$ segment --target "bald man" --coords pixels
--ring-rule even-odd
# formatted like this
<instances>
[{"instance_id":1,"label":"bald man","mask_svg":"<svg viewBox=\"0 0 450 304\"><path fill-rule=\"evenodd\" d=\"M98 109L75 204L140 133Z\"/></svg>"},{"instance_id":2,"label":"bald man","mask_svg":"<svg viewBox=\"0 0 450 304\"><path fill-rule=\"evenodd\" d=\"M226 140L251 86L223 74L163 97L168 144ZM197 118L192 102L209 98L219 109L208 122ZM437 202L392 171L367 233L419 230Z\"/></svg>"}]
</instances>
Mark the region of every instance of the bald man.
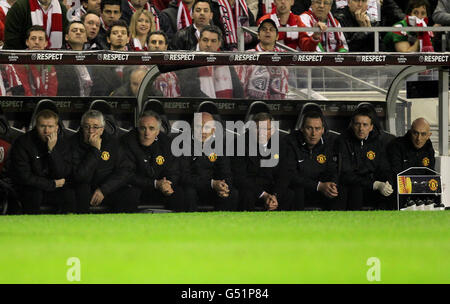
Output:
<instances>
[{"instance_id":1,"label":"bald man","mask_svg":"<svg viewBox=\"0 0 450 304\"><path fill-rule=\"evenodd\" d=\"M203 112L195 117L193 125L194 128L191 143L191 154L181 158L181 182L184 187L184 192L185 204L189 206L190 211L197 211L198 205L214 205L215 211L232 211L237 210L238 200L237 190L232 187L232 173L231 169L230 158L226 156L220 156L220 151L212 151L216 145L216 140L224 140L218 136L215 136L217 128L216 122L210 113ZM202 149L201 153L195 153L196 147ZM226 150L224 145L223 154ZM208 149L210 146L212 150Z\"/></svg>"},{"instance_id":2,"label":"bald man","mask_svg":"<svg viewBox=\"0 0 450 304\"><path fill-rule=\"evenodd\" d=\"M405 135L394 140L388 149L388 153L394 180L396 180L396 175L401 172L411 167L427 167L434 170L435 162L435 154L430 137L431 136L430 125L425 118L417 118L413 122L409 131Z\"/></svg>"}]
</instances>

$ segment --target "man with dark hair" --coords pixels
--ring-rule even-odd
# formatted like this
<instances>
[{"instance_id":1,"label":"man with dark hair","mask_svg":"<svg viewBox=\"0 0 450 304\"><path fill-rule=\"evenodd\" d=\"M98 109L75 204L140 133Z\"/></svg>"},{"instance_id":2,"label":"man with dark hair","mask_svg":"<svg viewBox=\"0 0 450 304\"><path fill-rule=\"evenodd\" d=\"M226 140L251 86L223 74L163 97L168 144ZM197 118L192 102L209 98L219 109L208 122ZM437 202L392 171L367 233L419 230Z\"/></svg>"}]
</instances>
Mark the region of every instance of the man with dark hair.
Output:
<instances>
[{"instance_id":1,"label":"man with dark hair","mask_svg":"<svg viewBox=\"0 0 450 304\"><path fill-rule=\"evenodd\" d=\"M101 48L100 44L97 42L97 38L101 25L100 19L100 15L93 11L88 11L83 15L80 20L84 25L86 30L87 39L87 43L85 45L85 50L100 50Z\"/></svg>"},{"instance_id":2,"label":"man with dark hair","mask_svg":"<svg viewBox=\"0 0 450 304\"><path fill-rule=\"evenodd\" d=\"M197 203L213 204L216 211L232 211L237 209L238 199L237 189L233 188L232 179L232 174L230 162L230 158L226 156L222 156L215 152L215 147L220 144L217 140L224 140L220 135L216 140L215 134L217 126L212 114L204 112L194 118L193 124L194 130L191 143L191 154L182 156L180 165L182 171L181 178L181 182L184 187L185 199L186 203L190 205L190 211L197 211ZM196 146L201 148L201 155L195 154Z\"/></svg>"},{"instance_id":3,"label":"man with dark hair","mask_svg":"<svg viewBox=\"0 0 450 304\"><path fill-rule=\"evenodd\" d=\"M166 51L168 48L168 37L166 33L162 31L155 31L150 33L148 39L147 43L149 47L149 51Z\"/></svg>"},{"instance_id":4,"label":"man with dark hair","mask_svg":"<svg viewBox=\"0 0 450 304\"><path fill-rule=\"evenodd\" d=\"M353 210L359 210L363 207L369 207L377 209L393 209L393 204L392 197L393 189L390 182L390 168L383 142L381 141L379 132L373 125L374 118L371 111L366 108L357 108L352 116L350 126L338 139L338 148L340 156L342 159L340 181L348 192L348 203L347 208Z\"/></svg>"},{"instance_id":5,"label":"man with dark hair","mask_svg":"<svg viewBox=\"0 0 450 304\"><path fill-rule=\"evenodd\" d=\"M77 201L77 211L81 213L88 213L90 206L107 205L111 207L114 212L131 212L135 211L135 206L128 199L133 194L126 185L130 177L131 173L131 166L118 140L113 136L104 131L105 121L103 114L96 110L90 110L83 114L81 121L81 129L70 139L72 154L72 176L71 180Z\"/></svg>"},{"instance_id":6,"label":"man with dark hair","mask_svg":"<svg viewBox=\"0 0 450 304\"><path fill-rule=\"evenodd\" d=\"M165 134L160 132L161 126L161 119L159 115L152 111L146 111L140 115L137 128L122 137L122 142L127 155L133 165L132 170L133 173L129 183L133 188L136 193L133 199L137 198L141 204L163 204L166 209L177 211L188 211L184 206L182 187L178 184L180 176L179 161L172 155L170 138Z\"/></svg>"},{"instance_id":7,"label":"man with dark hair","mask_svg":"<svg viewBox=\"0 0 450 304\"><path fill-rule=\"evenodd\" d=\"M257 207L261 207L266 210L270 211L277 210L290 210L293 197L293 192L287 188L288 176L286 173L288 167L281 166L288 163L279 161L276 166L263 166L260 160L281 159L285 156L280 151L273 155L267 151L275 149L279 149L282 147L275 147L272 139L275 132L279 132L272 123L275 120L271 114L264 112L260 112L255 115L252 120L255 124L245 134L239 136L245 136L245 151L244 155L237 155L232 158L233 176L235 184L239 191L240 205L238 210L253 211ZM255 149L256 155L251 154L252 147ZM237 140L236 147L237 149L240 141ZM238 148L236 154L240 151Z\"/></svg>"},{"instance_id":8,"label":"man with dark hair","mask_svg":"<svg viewBox=\"0 0 450 304\"><path fill-rule=\"evenodd\" d=\"M390 155L389 159L394 180L396 180L396 175L401 172L411 167L426 167L434 170L435 162L435 152L430 137L431 136L430 125L424 118L417 118L412 124L410 129L404 136L396 138L391 144L388 150Z\"/></svg>"},{"instance_id":9,"label":"man with dark hair","mask_svg":"<svg viewBox=\"0 0 450 304\"><path fill-rule=\"evenodd\" d=\"M213 13L211 9L211 4L210 0L196 0L192 8L192 24L184 28L177 31L172 40L171 48L174 50L194 50L199 40L200 34L203 28L204 28L210 24L213 17Z\"/></svg>"},{"instance_id":10,"label":"man with dark hair","mask_svg":"<svg viewBox=\"0 0 450 304\"><path fill-rule=\"evenodd\" d=\"M71 152L68 144L58 129L58 122L59 118L57 114L50 110L42 110L36 116L36 125L32 130L21 136L14 142L9 153L11 164L8 172L17 188L20 199L26 214L36 214L40 213L40 206L44 203L48 203L57 206L58 211L63 213L75 211L73 197L71 198L70 193L65 186L66 180L69 176L71 172Z\"/></svg>"},{"instance_id":11,"label":"man with dark hair","mask_svg":"<svg viewBox=\"0 0 450 304\"><path fill-rule=\"evenodd\" d=\"M102 49L109 49L107 39L107 33L111 26L114 21L118 21L121 17L121 0L102 0L100 8L101 12L100 13L100 22L101 26L99 32L97 36L97 44L99 44Z\"/></svg>"},{"instance_id":12,"label":"man with dark hair","mask_svg":"<svg viewBox=\"0 0 450 304\"><path fill-rule=\"evenodd\" d=\"M337 164L334 153L334 148L325 135L326 134L325 123L325 119L321 113L317 111L308 111L303 115L300 129L291 134L286 141L288 146L287 159L289 163L289 168L294 171L291 174L290 187L295 191L295 196L293 206L293 210L302 210L306 207L317 207L326 210L344 209L340 199L340 189L338 189L338 171Z\"/></svg>"},{"instance_id":13,"label":"man with dark hair","mask_svg":"<svg viewBox=\"0 0 450 304\"><path fill-rule=\"evenodd\" d=\"M26 42L26 31L34 25L46 26L45 32L48 38L48 49L60 49L63 45L63 33L68 24L66 16L67 10L65 6L60 4L59 0L17 0L15 4L9 10L6 18L5 29L5 42L4 49L26 49L25 40Z\"/></svg>"},{"instance_id":14,"label":"man with dark hair","mask_svg":"<svg viewBox=\"0 0 450 304\"><path fill-rule=\"evenodd\" d=\"M118 21L113 21L109 29L108 29L106 38L109 45L109 49L113 51L128 51L129 34L130 34L128 26L124 20L116 20Z\"/></svg>"},{"instance_id":15,"label":"man with dark hair","mask_svg":"<svg viewBox=\"0 0 450 304\"><path fill-rule=\"evenodd\" d=\"M84 24L80 21L76 21L76 20L70 22L66 32L65 35L66 46L65 49L72 50L82 51L84 49L84 45L87 41L87 39L86 30Z\"/></svg>"}]
</instances>

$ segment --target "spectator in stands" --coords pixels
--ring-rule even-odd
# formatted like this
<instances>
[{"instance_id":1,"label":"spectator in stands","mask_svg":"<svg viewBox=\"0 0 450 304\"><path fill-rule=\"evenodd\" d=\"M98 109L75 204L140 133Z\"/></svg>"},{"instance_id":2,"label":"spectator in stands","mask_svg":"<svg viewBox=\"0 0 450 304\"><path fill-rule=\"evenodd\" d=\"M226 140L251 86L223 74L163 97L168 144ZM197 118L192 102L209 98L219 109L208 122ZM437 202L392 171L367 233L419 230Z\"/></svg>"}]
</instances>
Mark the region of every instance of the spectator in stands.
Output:
<instances>
[{"instance_id":1,"label":"spectator in stands","mask_svg":"<svg viewBox=\"0 0 450 304\"><path fill-rule=\"evenodd\" d=\"M80 21L82 16L86 14L88 11L92 11L98 13L96 14L100 14L100 8L101 0L81 0L81 5L79 8L75 9L74 15L72 20L78 20Z\"/></svg>"},{"instance_id":2,"label":"spectator in stands","mask_svg":"<svg viewBox=\"0 0 450 304\"><path fill-rule=\"evenodd\" d=\"M156 78L155 83L155 89L161 92L162 96L167 97L179 97L181 94L178 77L175 72L166 72L161 74ZM167 50L168 46L168 37L164 32L160 31L156 31L151 33L148 40L149 51L157 51L162 52Z\"/></svg>"},{"instance_id":3,"label":"spectator in stands","mask_svg":"<svg viewBox=\"0 0 450 304\"><path fill-rule=\"evenodd\" d=\"M111 65L107 66L92 66L92 73L93 86L91 92L91 96L108 96L116 89L122 85L123 66L118 66ZM113 22L107 33L107 41L110 46L108 50L115 51L127 51L128 49L127 45L129 40L129 30L124 20L119 20Z\"/></svg>"},{"instance_id":4,"label":"spectator in stands","mask_svg":"<svg viewBox=\"0 0 450 304\"><path fill-rule=\"evenodd\" d=\"M334 18L330 11L334 0L312 0L310 9L301 15L301 27L319 28L321 32L300 32L300 46L301 50L306 51L331 52L348 52L348 46L345 37L342 32L325 32L328 27L334 27L339 28L340 24L338 20Z\"/></svg>"},{"instance_id":5,"label":"spectator in stands","mask_svg":"<svg viewBox=\"0 0 450 304\"><path fill-rule=\"evenodd\" d=\"M213 12L220 15L220 22L222 26L222 29L227 29L223 31L224 35L224 42L223 49L229 51L238 51L238 39L237 28L245 26L245 27L254 26L255 24L255 19L252 12L248 9L247 4L245 0L216 0L219 4L219 10ZM246 46L249 46L253 41L253 37L248 33L244 33L244 41Z\"/></svg>"},{"instance_id":6,"label":"spectator in stands","mask_svg":"<svg viewBox=\"0 0 450 304\"><path fill-rule=\"evenodd\" d=\"M172 50L194 50L198 42L200 35L201 30L210 24L213 17L213 13L211 9L211 0L196 0L192 8L192 24L182 29L178 30L173 38L172 43Z\"/></svg>"},{"instance_id":7,"label":"spectator in stands","mask_svg":"<svg viewBox=\"0 0 450 304\"><path fill-rule=\"evenodd\" d=\"M261 159L269 160L272 156L271 154L263 156L264 151L272 148L272 136L276 131L272 123L274 119L272 115L264 112L256 113L252 120L256 123L256 130L252 127L244 134L245 138L246 148L244 156L236 155L232 160L234 183L239 191L240 205L239 210L252 211L258 206L270 211L275 210L290 210L294 193L287 188L288 181L287 168L280 166L287 162L279 163L273 167L266 167L261 165ZM257 154L254 156L250 154L251 144L256 144ZM253 135L257 140L253 143L250 139Z\"/></svg>"},{"instance_id":8,"label":"spectator in stands","mask_svg":"<svg viewBox=\"0 0 450 304\"><path fill-rule=\"evenodd\" d=\"M434 33L430 32L408 32L401 31L397 32L390 32L385 35L384 40L386 51L409 52L433 52L434 50L431 39ZM426 0L410 0L406 15L404 19L396 23L394 26L400 28L410 26L427 27L428 19L429 2Z\"/></svg>"},{"instance_id":9,"label":"spectator in stands","mask_svg":"<svg viewBox=\"0 0 450 304\"><path fill-rule=\"evenodd\" d=\"M194 129L191 144L191 155L186 155L182 156L180 165L182 170L181 179L181 183L184 187L185 198L186 204L190 204L190 211L196 211L198 203L208 204L212 203L216 211L222 211L226 210L230 211L237 210L238 200L238 193L233 187L231 166L229 157L225 156L221 156L213 151L217 143L216 140L223 140L223 136L215 137L216 127L216 122L212 114L204 112L195 119L193 123ZM195 147L202 147L201 155L197 155Z\"/></svg>"},{"instance_id":10,"label":"spectator in stands","mask_svg":"<svg viewBox=\"0 0 450 304\"><path fill-rule=\"evenodd\" d=\"M288 92L288 81L289 73L286 67L278 66L260 66L243 65L235 67L242 83L246 98L261 99L267 100L274 99L285 99ZM255 49L250 50L248 51L269 52L284 52L275 45L278 38L278 29L275 22L269 18L261 21L258 28L258 36L259 42Z\"/></svg>"},{"instance_id":11,"label":"spectator in stands","mask_svg":"<svg viewBox=\"0 0 450 304\"><path fill-rule=\"evenodd\" d=\"M135 68L131 71L129 79L130 80L116 90L114 90L111 94L111 96L137 96L139 88L144 78L148 71L147 67L145 66L142 66Z\"/></svg>"},{"instance_id":12,"label":"spectator in stands","mask_svg":"<svg viewBox=\"0 0 450 304\"><path fill-rule=\"evenodd\" d=\"M159 10L161 11L167 8L168 7L171 0L150 0L148 1L152 1L153 5Z\"/></svg>"},{"instance_id":13,"label":"spectator in stands","mask_svg":"<svg viewBox=\"0 0 450 304\"><path fill-rule=\"evenodd\" d=\"M17 187L17 192L23 207L23 211L27 214L36 214L40 213L40 206L44 203L56 205L60 213L74 212L74 201L70 191L66 188L66 182L71 172L71 153L69 145L58 130L58 122L59 118L57 114L50 110L41 110L36 116L36 125L32 130L20 136L13 144L9 153L11 164L9 173L13 182Z\"/></svg>"},{"instance_id":14,"label":"spectator in stands","mask_svg":"<svg viewBox=\"0 0 450 304\"><path fill-rule=\"evenodd\" d=\"M170 25L170 21L167 15L162 14L162 12L153 5L156 3L149 0L128 0L126 1L122 1L122 16L121 18L127 22L127 24L131 25L131 18L133 13L140 9L146 11L150 12L153 17L154 30L160 30L165 32L172 37L173 33Z\"/></svg>"},{"instance_id":15,"label":"spectator in stands","mask_svg":"<svg viewBox=\"0 0 450 304\"><path fill-rule=\"evenodd\" d=\"M164 205L166 209L177 211L189 211L184 206L183 192L182 187L178 184L180 176L179 160L172 155L171 148L171 140L167 135L160 131L161 127L161 119L159 115L152 111L146 111L140 115L137 128L122 137L122 142L127 155L132 164L132 175L129 181L130 185L136 193L134 197L138 198L140 204L147 205Z\"/></svg>"},{"instance_id":16,"label":"spectator in stands","mask_svg":"<svg viewBox=\"0 0 450 304\"><path fill-rule=\"evenodd\" d=\"M67 31L65 35L65 39L66 43L65 49L70 50L82 51L84 49L84 45L87 41L87 37L86 30L84 24L80 21L72 21L69 25Z\"/></svg>"},{"instance_id":17,"label":"spectator in stands","mask_svg":"<svg viewBox=\"0 0 450 304\"><path fill-rule=\"evenodd\" d=\"M56 65L55 67L58 79L58 96L89 96L92 84L90 73L85 65ZM65 38L66 44L66 50L83 51L84 49L84 45L87 40L86 30L82 22L74 20L70 22Z\"/></svg>"},{"instance_id":18,"label":"spectator in stands","mask_svg":"<svg viewBox=\"0 0 450 304\"><path fill-rule=\"evenodd\" d=\"M18 95L31 96L57 96L58 81L55 68L53 65L40 65L34 64L32 65L17 65L11 66L11 74L13 77L13 83L9 85L12 87L20 87L23 89L16 91ZM33 26L27 31L25 44L29 50L45 50L48 44L46 33L42 26Z\"/></svg>"},{"instance_id":19,"label":"spectator in stands","mask_svg":"<svg viewBox=\"0 0 450 304\"><path fill-rule=\"evenodd\" d=\"M107 33L113 22L118 21L121 17L121 0L101 0L101 7L100 20L101 26L99 32L97 36L97 44L100 45L101 49L109 49L107 39Z\"/></svg>"},{"instance_id":20,"label":"spectator in stands","mask_svg":"<svg viewBox=\"0 0 450 304\"><path fill-rule=\"evenodd\" d=\"M301 24L301 20L299 16L292 13L291 8L295 0L274 0L275 6L275 10L265 15L258 20L258 25L265 19L272 19L276 24L277 28L284 27L291 27L295 28L303 26ZM293 49L297 50L301 49L299 37L299 32L281 32L278 36L278 41L288 46Z\"/></svg>"},{"instance_id":21,"label":"spectator in stands","mask_svg":"<svg viewBox=\"0 0 450 304\"><path fill-rule=\"evenodd\" d=\"M4 40L4 32L5 28L6 16L8 11L15 2L17 0L1 0L0 3L0 48L4 47L3 46Z\"/></svg>"},{"instance_id":22,"label":"spectator in stands","mask_svg":"<svg viewBox=\"0 0 450 304\"><path fill-rule=\"evenodd\" d=\"M348 6L339 9L333 14L340 23L342 27L371 27L372 24L367 13L368 4L368 0L348 0ZM374 52L374 32L345 32L344 35L348 44L350 52Z\"/></svg>"},{"instance_id":23,"label":"spectator in stands","mask_svg":"<svg viewBox=\"0 0 450 304\"><path fill-rule=\"evenodd\" d=\"M46 23L46 34L48 38L47 49L61 49L63 45L63 31L67 28L68 22L66 16L67 10L65 6L60 4L57 0L17 0L15 4L9 10L6 18L5 29L5 42L4 49L26 49L25 41L27 40L27 30L34 25L38 25L42 26ZM47 11L46 15L42 11Z\"/></svg>"},{"instance_id":24,"label":"spectator in stands","mask_svg":"<svg viewBox=\"0 0 450 304\"><path fill-rule=\"evenodd\" d=\"M84 25L86 29L87 37L87 42L85 45L85 50L97 50L101 49L101 47L99 43L97 43L97 38L100 28L101 25L100 20L100 15L96 13L93 11L87 11L87 13L81 17L81 21Z\"/></svg>"},{"instance_id":25,"label":"spectator in stands","mask_svg":"<svg viewBox=\"0 0 450 304\"><path fill-rule=\"evenodd\" d=\"M351 210L359 210L363 207L371 207L377 209L393 209L392 195L393 189L390 183L390 168L383 142L379 139L380 135L375 127L374 129L372 112L366 108L357 108L352 115L350 126L337 140L339 153L342 159L340 181L348 192L347 208Z\"/></svg>"},{"instance_id":26,"label":"spectator in stands","mask_svg":"<svg viewBox=\"0 0 450 304\"><path fill-rule=\"evenodd\" d=\"M311 207L320 208L323 210L335 210L344 208L338 187L338 170L337 163L334 158L334 147L325 135L325 117L319 111L307 111L302 118L302 123L299 130L295 131L287 138L287 160L289 164L287 167L292 168L290 187L295 191L295 196L293 206L293 210L304 210L305 207Z\"/></svg>"},{"instance_id":27,"label":"spectator in stands","mask_svg":"<svg viewBox=\"0 0 450 304\"><path fill-rule=\"evenodd\" d=\"M170 2L168 7L162 11L162 14L167 16L167 17L170 22L171 33L175 33L179 30L187 27L192 24L192 9L195 0L185 0L177 1L179 0L174 0ZM169 36L169 39L173 38Z\"/></svg>"},{"instance_id":28,"label":"spectator in stands","mask_svg":"<svg viewBox=\"0 0 450 304\"><path fill-rule=\"evenodd\" d=\"M148 51L148 47L147 43L148 35L149 33L154 31L155 29L154 17L150 11L144 10L138 10L133 14L129 28L130 30L130 49L136 51Z\"/></svg>"},{"instance_id":29,"label":"spectator in stands","mask_svg":"<svg viewBox=\"0 0 450 304\"><path fill-rule=\"evenodd\" d=\"M449 26L450 24L450 2L441 0L439 0L435 9L432 16L433 17L433 21L438 25L445 26ZM447 40L446 38L447 44L445 45L441 45L439 49L446 51L450 50L450 33L446 32L448 33L445 33ZM437 35L442 35L442 33L434 33Z\"/></svg>"},{"instance_id":30,"label":"spectator in stands","mask_svg":"<svg viewBox=\"0 0 450 304\"><path fill-rule=\"evenodd\" d=\"M81 117L81 126L80 130L70 138L71 149L72 153L72 176L71 178L72 186L75 191L78 213L88 213L90 206L106 205L112 208L112 211L119 212L132 212L136 211L136 207L130 199L133 193L126 185L131 175L131 166L117 138L105 132L105 120L103 114L96 110L89 110Z\"/></svg>"},{"instance_id":31,"label":"spectator in stands","mask_svg":"<svg viewBox=\"0 0 450 304\"><path fill-rule=\"evenodd\" d=\"M197 97L224 98L243 98L243 89L237 74L233 66L206 66L194 69L184 69L177 72L182 96ZM200 38L197 45L196 50L206 52L219 52L223 41L221 30L216 26L211 25L203 28L200 34ZM193 73L197 73L197 77L193 77Z\"/></svg>"},{"instance_id":32,"label":"spectator in stands","mask_svg":"<svg viewBox=\"0 0 450 304\"><path fill-rule=\"evenodd\" d=\"M264 15L267 14L271 13L275 7L274 0L256 0L258 3L258 12L257 19L258 19ZM311 0L294 0L294 3L291 8L292 13L296 15L300 15L304 12L308 10L311 5ZM246 3L249 5L250 7L250 3ZM252 1L247 1L250 2Z\"/></svg>"},{"instance_id":33,"label":"spectator in stands","mask_svg":"<svg viewBox=\"0 0 450 304\"><path fill-rule=\"evenodd\" d=\"M434 170L435 164L435 152L430 137L431 136L430 125L424 118L417 118L413 122L409 131L404 136L396 138L390 145L388 149L390 155L389 159L393 176L392 175L393 180L396 180L396 175L405 170L412 167L427 167Z\"/></svg>"}]
</instances>

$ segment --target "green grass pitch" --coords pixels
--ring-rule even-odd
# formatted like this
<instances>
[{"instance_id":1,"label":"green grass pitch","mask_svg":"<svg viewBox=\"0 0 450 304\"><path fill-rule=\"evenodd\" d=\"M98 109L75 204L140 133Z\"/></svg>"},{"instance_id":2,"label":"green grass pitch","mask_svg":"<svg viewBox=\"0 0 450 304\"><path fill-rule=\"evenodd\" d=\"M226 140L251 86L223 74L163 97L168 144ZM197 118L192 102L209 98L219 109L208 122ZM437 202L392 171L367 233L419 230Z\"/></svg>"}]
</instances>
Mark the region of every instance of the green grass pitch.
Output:
<instances>
[{"instance_id":1,"label":"green grass pitch","mask_svg":"<svg viewBox=\"0 0 450 304\"><path fill-rule=\"evenodd\" d=\"M80 283L276 283L377 283L368 281L367 274L375 264L366 265L371 256L379 259L380 283L450 283L450 212L231 212L148 214L45 215L35 216L0 216L0 283L72 283L67 280L67 274L73 265L66 265L71 256L80 260Z\"/></svg>"}]
</instances>

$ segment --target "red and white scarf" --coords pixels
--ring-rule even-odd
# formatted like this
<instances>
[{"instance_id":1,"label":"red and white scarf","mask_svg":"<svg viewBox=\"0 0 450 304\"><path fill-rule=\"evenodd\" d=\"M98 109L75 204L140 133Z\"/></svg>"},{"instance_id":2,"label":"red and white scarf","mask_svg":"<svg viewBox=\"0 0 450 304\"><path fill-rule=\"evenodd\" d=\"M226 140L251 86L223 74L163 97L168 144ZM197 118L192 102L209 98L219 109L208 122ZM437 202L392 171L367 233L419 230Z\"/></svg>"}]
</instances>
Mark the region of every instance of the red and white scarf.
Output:
<instances>
[{"instance_id":1,"label":"red and white scarf","mask_svg":"<svg viewBox=\"0 0 450 304\"><path fill-rule=\"evenodd\" d=\"M109 27L109 25L108 27L104 21L103 20L101 16L100 19L101 26L105 31L106 32L108 31Z\"/></svg>"},{"instance_id":2,"label":"red and white scarf","mask_svg":"<svg viewBox=\"0 0 450 304\"><path fill-rule=\"evenodd\" d=\"M267 15L265 14L275 13L276 11L276 7L273 0L263 0L262 3L262 16Z\"/></svg>"},{"instance_id":3,"label":"red and white scarf","mask_svg":"<svg viewBox=\"0 0 450 304\"><path fill-rule=\"evenodd\" d=\"M177 97L181 96L181 90L179 86L179 83L177 75L173 72L167 72L169 73L164 73L158 76L155 81L155 88L160 90L162 93L164 97Z\"/></svg>"},{"instance_id":4,"label":"red and white scarf","mask_svg":"<svg viewBox=\"0 0 450 304\"><path fill-rule=\"evenodd\" d=\"M317 51L322 52L335 52L341 50L339 49L344 49L348 50L348 46L345 37L342 32L326 32L322 34L321 43L317 47ZM320 20L316 17L311 8L300 16L304 24L308 25L313 28ZM338 22L329 11L327 18L327 27L333 27L337 28L341 26ZM326 45L326 49L322 46L324 41ZM311 36L314 33L312 32L307 34Z\"/></svg>"},{"instance_id":5,"label":"red and white scarf","mask_svg":"<svg viewBox=\"0 0 450 304\"><path fill-rule=\"evenodd\" d=\"M231 74L229 66L208 66L198 68L198 73L200 81L200 85L201 91L209 97L214 98L233 98L233 88Z\"/></svg>"},{"instance_id":6,"label":"red and white scarf","mask_svg":"<svg viewBox=\"0 0 450 304\"><path fill-rule=\"evenodd\" d=\"M177 21L177 30L179 30L187 27L191 25L192 23L192 19L191 15L193 10L189 10L187 5L180 0L178 0L178 4Z\"/></svg>"},{"instance_id":7,"label":"red and white scarf","mask_svg":"<svg viewBox=\"0 0 450 304\"><path fill-rule=\"evenodd\" d=\"M222 22L224 26L225 30L224 36L226 44L238 44L237 27L245 26L249 26L249 17L248 8L245 0L236 0L234 7L234 12L228 0L218 0L219 4L219 9L221 17ZM249 39L251 39L251 35L245 38L246 42L249 42Z\"/></svg>"},{"instance_id":8,"label":"red and white scarf","mask_svg":"<svg viewBox=\"0 0 450 304\"><path fill-rule=\"evenodd\" d=\"M133 38L131 41L131 48L135 51L148 51L148 46L146 42L144 46L143 46L138 38Z\"/></svg>"},{"instance_id":9,"label":"red and white scarf","mask_svg":"<svg viewBox=\"0 0 450 304\"><path fill-rule=\"evenodd\" d=\"M151 12L154 17L155 25L155 30L158 31L160 30L160 22L156 11L154 7L147 2L145 4L143 9L148 11ZM130 0L128 0L128 4L133 13L137 11L136 10Z\"/></svg>"},{"instance_id":10,"label":"red and white scarf","mask_svg":"<svg viewBox=\"0 0 450 304\"><path fill-rule=\"evenodd\" d=\"M434 52L434 49L432 44L431 39L434 35L433 36L433 32L429 31L427 32L417 32L417 38L419 39L420 47L419 51L422 52ZM427 27L428 19L429 18L420 19L415 16L411 16L407 15L405 18L405 20L408 26ZM406 36L408 34L405 32L395 32L398 34Z\"/></svg>"},{"instance_id":11,"label":"red and white scarf","mask_svg":"<svg viewBox=\"0 0 450 304\"><path fill-rule=\"evenodd\" d=\"M47 36L49 41L47 49L61 49L63 40L63 18L60 3L56 0L51 0L51 3L46 14L42 9L37 0L29 0L29 5L30 5L32 25L38 25L42 26L46 31Z\"/></svg>"},{"instance_id":12,"label":"red and white scarf","mask_svg":"<svg viewBox=\"0 0 450 304\"><path fill-rule=\"evenodd\" d=\"M258 45L254 48L256 49L252 49L248 51L266 52L284 52L286 51L280 48L275 45L273 50L272 51L268 51L262 48L260 43L258 43Z\"/></svg>"},{"instance_id":13,"label":"red and white scarf","mask_svg":"<svg viewBox=\"0 0 450 304\"><path fill-rule=\"evenodd\" d=\"M280 32L279 35L279 40L283 40L287 39L296 40L299 38L299 32ZM297 19L296 19L294 14L291 11L287 22L286 27L298 27ZM282 26L276 13L272 13L271 15L270 13L270 18L274 21L278 28L282 27Z\"/></svg>"}]
</instances>

